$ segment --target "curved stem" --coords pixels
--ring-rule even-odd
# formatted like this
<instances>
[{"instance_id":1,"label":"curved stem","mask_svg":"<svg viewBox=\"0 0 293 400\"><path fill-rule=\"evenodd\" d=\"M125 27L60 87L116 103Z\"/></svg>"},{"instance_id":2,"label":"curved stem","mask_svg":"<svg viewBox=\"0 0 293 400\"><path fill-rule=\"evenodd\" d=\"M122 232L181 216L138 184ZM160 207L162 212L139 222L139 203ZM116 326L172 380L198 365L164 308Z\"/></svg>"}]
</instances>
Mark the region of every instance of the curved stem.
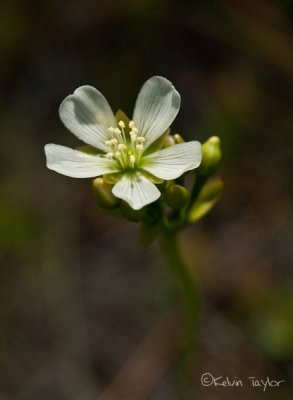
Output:
<instances>
[{"instance_id":1,"label":"curved stem","mask_svg":"<svg viewBox=\"0 0 293 400\"><path fill-rule=\"evenodd\" d=\"M190 272L183 259L180 252L177 241L176 233L166 227L164 227L161 232L161 242L165 256L172 271L181 289L182 295L181 297L185 315L185 321L186 329L182 351L180 360L183 366L187 368L187 361L189 361L194 353L195 347L197 341L200 305L199 304L199 295L196 283L194 277Z\"/></svg>"},{"instance_id":2,"label":"curved stem","mask_svg":"<svg viewBox=\"0 0 293 400\"><path fill-rule=\"evenodd\" d=\"M201 190L205 184L208 178L209 177L205 176L200 175L196 177L192 190L190 198L190 206L191 206L198 196Z\"/></svg>"}]
</instances>

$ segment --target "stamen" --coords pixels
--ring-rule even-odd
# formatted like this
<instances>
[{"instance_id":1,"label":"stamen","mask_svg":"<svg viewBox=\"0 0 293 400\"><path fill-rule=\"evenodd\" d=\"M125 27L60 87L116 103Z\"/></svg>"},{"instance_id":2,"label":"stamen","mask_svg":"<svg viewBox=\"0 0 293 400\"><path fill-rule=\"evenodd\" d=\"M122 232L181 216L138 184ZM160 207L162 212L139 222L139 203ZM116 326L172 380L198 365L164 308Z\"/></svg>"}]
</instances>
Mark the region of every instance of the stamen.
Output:
<instances>
[{"instance_id":1,"label":"stamen","mask_svg":"<svg viewBox=\"0 0 293 400\"><path fill-rule=\"evenodd\" d=\"M118 144L118 150L123 151L126 149L126 145L121 143L122 144Z\"/></svg>"},{"instance_id":2,"label":"stamen","mask_svg":"<svg viewBox=\"0 0 293 400\"><path fill-rule=\"evenodd\" d=\"M131 141L134 142L137 140L137 134L132 131L131 130L130 135Z\"/></svg>"},{"instance_id":3,"label":"stamen","mask_svg":"<svg viewBox=\"0 0 293 400\"><path fill-rule=\"evenodd\" d=\"M121 128L125 128L125 124L121 119L118 123L118 126Z\"/></svg>"},{"instance_id":4,"label":"stamen","mask_svg":"<svg viewBox=\"0 0 293 400\"><path fill-rule=\"evenodd\" d=\"M126 137L125 130L126 126L124 121L119 120L116 127L109 126L108 131L112 136L112 138L105 141L105 145L113 150L109 152L104 156L109 159L117 159L121 165L122 169L129 167L134 168L136 163L139 163L141 157L143 152L144 147L145 137L143 136L138 136L139 131L135 126L134 121L129 121L128 125L130 129L129 136L130 137Z\"/></svg>"}]
</instances>

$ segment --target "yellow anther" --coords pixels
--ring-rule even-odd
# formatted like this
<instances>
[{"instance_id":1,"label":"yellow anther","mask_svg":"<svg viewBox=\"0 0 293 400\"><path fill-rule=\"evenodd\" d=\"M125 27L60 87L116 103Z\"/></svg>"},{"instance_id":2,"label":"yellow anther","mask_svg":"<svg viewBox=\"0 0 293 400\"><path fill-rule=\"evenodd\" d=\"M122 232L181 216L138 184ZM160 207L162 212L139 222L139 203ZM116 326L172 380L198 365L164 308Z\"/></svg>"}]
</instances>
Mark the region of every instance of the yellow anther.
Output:
<instances>
[{"instance_id":1,"label":"yellow anther","mask_svg":"<svg viewBox=\"0 0 293 400\"><path fill-rule=\"evenodd\" d=\"M109 159L113 158L114 154L111 152L110 152L106 154L106 158L110 158Z\"/></svg>"},{"instance_id":2,"label":"yellow anther","mask_svg":"<svg viewBox=\"0 0 293 400\"><path fill-rule=\"evenodd\" d=\"M114 133L120 135L121 134L121 130L119 128L115 128Z\"/></svg>"},{"instance_id":3,"label":"yellow anther","mask_svg":"<svg viewBox=\"0 0 293 400\"><path fill-rule=\"evenodd\" d=\"M121 143L122 144L118 144L118 150L122 151L126 149L126 145Z\"/></svg>"},{"instance_id":4,"label":"yellow anther","mask_svg":"<svg viewBox=\"0 0 293 400\"><path fill-rule=\"evenodd\" d=\"M135 121L131 120L128 125L131 130L134 126L134 122Z\"/></svg>"},{"instance_id":5,"label":"yellow anther","mask_svg":"<svg viewBox=\"0 0 293 400\"><path fill-rule=\"evenodd\" d=\"M121 128L125 128L125 124L121 119L118 123L118 126Z\"/></svg>"},{"instance_id":6,"label":"yellow anther","mask_svg":"<svg viewBox=\"0 0 293 400\"><path fill-rule=\"evenodd\" d=\"M113 133L115 133L115 128L111 127L109 127L108 130L108 132Z\"/></svg>"},{"instance_id":7,"label":"yellow anther","mask_svg":"<svg viewBox=\"0 0 293 400\"><path fill-rule=\"evenodd\" d=\"M112 145L117 145L118 144L118 140L115 138L114 137L111 141Z\"/></svg>"},{"instance_id":8,"label":"yellow anther","mask_svg":"<svg viewBox=\"0 0 293 400\"><path fill-rule=\"evenodd\" d=\"M107 140L106 139L105 144L107 147L111 147L112 145L112 140Z\"/></svg>"},{"instance_id":9,"label":"yellow anther","mask_svg":"<svg viewBox=\"0 0 293 400\"><path fill-rule=\"evenodd\" d=\"M115 153L115 157L118 158L122 155L121 154L120 151L116 151Z\"/></svg>"},{"instance_id":10,"label":"yellow anther","mask_svg":"<svg viewBox=\"0 0 293 400\"><path fill-rule=\"evenodd\" d=\"M140 141L138 142L144 143L145 141L145 137L141 136L139 136L138 138L137 136L137 141Z\"/></svg>"},{"instance_id":11,"label":"yellow anther","mask_svg":"<svg viewBox=\"0 0 293 400\"><path fill-rule=\"evenodd\" d=\"M132 128L132 132L137 134L138 133L138 129L134 126Z\"/></svg>"},{"instance_id":12,"label":"yellow anther","mask_svg":"<svg viewBox=\"0 0 293 400\"><path fill-rule=\"evenodd\" d=\"M137 150L142 151L143 149L143 145L141 144L136 144L136 148Z\"/></svg>"}]
</instances>

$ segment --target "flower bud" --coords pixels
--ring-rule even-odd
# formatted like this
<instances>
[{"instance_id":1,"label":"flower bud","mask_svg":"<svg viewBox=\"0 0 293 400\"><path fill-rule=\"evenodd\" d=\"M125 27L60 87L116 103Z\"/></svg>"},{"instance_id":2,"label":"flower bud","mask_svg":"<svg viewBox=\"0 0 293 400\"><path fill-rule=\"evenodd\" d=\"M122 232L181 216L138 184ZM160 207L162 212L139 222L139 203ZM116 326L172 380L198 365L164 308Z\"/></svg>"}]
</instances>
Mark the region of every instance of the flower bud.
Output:
<instances>
[{"instance_id":1,"label":"flower bud","mask_svg":"<svg viewBox=\"0 0 293 400\"><path fill-rule=\"evenodd\" d=\"M185 141L180 134L174 134L174 139L176 144L182 143L185 142Z\"/></svg>"},{"instance_id":2,"label":"flower bud","mask_svg":"<svg viewBox=\"0 0 293 400\"><path fill-rule=\"evenodd\" d=\"M169 134L165 136L162 144L161 148L166 148L174 145L175 143L175 141L172 135Z\"/></svg>"},{"instance_id":3,"label":"flower bud","mask_svg":"<svg viewBox=\"0 0 293 400\"><path fill-rule=\"evenodd\" d=\"M110 184L104 181L104 179L100 177L94 179L92 183L93 192L95 200L98 204L99 205L104 208L109 210L114 209L120 204L120 199L119 199L113 195L112 191L113 185Z\"/></svg>"},{"instance_id":4,"label":"flower bud","mask_svg":"<svg viewBox=\"0 0 293 400\"><path fill-rule=\"evenodd\" d=\"M222 156L220 139L216 136L211 136L202 146L202 160L200 165L197 171L199 175L212 176L217 170Z\"/></svg>"},{"instance_id":5,"label":"flower bud","mask_svg":"<svg viewBox=\"0 0 293 400\"><path fill-rule=\"evenodd\" d=\"M164 197L165 201L171 208L176 209L180 209L184 207L184 206L187 202L189 198L189 194L188 190L184 187L176 184L172 184L174 185L169 186L165 192Z\"/></svg>"},{"instance_id":6,"label":"flower bud","mask_svg":"<svg viewBox=\"0 0 293 400\"><path fill-rule=\"evenodd\" d=\"M206 183L201 190L197 198L191 208L188 218L191 223L196 222L208 213L219 200L223 192L224 187L223 182L220 178L216 178Z\"/></svg>"}]
</instances>

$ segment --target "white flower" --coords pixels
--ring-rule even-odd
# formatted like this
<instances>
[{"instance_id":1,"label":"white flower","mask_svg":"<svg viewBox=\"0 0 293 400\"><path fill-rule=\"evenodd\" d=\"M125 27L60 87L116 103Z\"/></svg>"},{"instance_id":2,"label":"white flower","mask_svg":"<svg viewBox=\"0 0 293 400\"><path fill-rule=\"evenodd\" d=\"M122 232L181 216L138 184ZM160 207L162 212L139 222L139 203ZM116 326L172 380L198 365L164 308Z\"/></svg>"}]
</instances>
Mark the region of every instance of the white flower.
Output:
<instances>
[{"instance_id":1,"label":"white flower","mask_svg":"<svg viewBox=\"0 0 293 400\"><path fill-rule=\"evenodd\" d=\"M132 121L126 126L123 121L117 121L105 97L92 86L81 86L71 95L65 98L60 107L59 111L60 117L66 127L76 136L87 144L98 149L103 153L94 155L55 144L46 144L45 149L48 168L67 176L78 178L88 178L100 176L106 174L117 174L118 181L114 186L112 191L115 196L126 201L133 209L137 210L158 199L161 193L151 180L150 175L165 180L176 179L185 172L198 167L201 161L201 146L199 142L195 141L180 143L164 149L153 151L149 147L167 130L179 111L180 105L180 96L169 80L156 76L149 79L143 86L137 98Z\"/></svg>"}]
</instances>

